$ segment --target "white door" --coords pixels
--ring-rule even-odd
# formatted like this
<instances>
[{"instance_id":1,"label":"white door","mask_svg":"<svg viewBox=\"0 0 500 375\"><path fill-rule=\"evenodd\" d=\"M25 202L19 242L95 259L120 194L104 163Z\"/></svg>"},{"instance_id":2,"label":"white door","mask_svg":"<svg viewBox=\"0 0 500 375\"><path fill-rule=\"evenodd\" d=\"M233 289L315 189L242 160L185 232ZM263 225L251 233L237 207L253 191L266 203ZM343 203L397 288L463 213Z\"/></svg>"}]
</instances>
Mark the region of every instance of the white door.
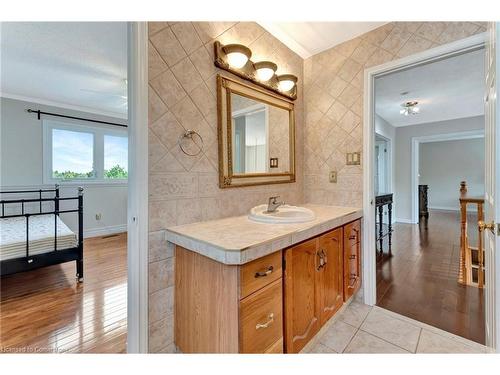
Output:
<instances>
[{"instance_id":1,"label":"white door","mask_svg":"<svg viewBox=\"0 0 500 375\"><path fill-rule=\"evenodd\" d=\"M498 234L500 219L500 204L496 202L500 199L500 172L496 173L500 167L500 130L498 122L500 115L496 115L499 101L497 92L500 87L498 81L497 72L499 72L500 54L500 34L499 23L489 23L489 38L486 48L486 84L485 107L485 150L486 154L485 161L485 224L496 223L489 228L484 230L485 258L485 265L486 327L486 345L500 352L500 308L498 304L500 300L500 257L496 253L500 247L500 238Z\"/></svg>"}]
</instances>

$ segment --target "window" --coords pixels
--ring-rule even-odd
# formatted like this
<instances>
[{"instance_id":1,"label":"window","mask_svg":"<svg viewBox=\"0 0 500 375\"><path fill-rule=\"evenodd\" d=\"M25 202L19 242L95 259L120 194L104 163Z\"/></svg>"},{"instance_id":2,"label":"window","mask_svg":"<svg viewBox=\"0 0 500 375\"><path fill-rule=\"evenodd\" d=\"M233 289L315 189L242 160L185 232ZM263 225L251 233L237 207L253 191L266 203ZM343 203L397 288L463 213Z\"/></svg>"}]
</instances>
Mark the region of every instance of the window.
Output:
<instances>
[{"instance_id":1,"label":"window","mask_svg":"<svg viewBox=\"0 0 500 375\"><path fill-rule=\"evenodd\" d=\"M107 179L126 179L128 176L128 138L125 136L104 135L104 177Z\"/></svg>"},{"instance_id":2,"label":"window","mask_svg":"<svg viewBox=\"0 0 500 375\"><path fill-rule=\"evenodd\" d=\"M107 183L126 182L128 175L128 139L126 130L114 129L104 126L91 126L43 120L44 138L44 183L68 182L83 183Z\"/></svg>"}]
</instances>

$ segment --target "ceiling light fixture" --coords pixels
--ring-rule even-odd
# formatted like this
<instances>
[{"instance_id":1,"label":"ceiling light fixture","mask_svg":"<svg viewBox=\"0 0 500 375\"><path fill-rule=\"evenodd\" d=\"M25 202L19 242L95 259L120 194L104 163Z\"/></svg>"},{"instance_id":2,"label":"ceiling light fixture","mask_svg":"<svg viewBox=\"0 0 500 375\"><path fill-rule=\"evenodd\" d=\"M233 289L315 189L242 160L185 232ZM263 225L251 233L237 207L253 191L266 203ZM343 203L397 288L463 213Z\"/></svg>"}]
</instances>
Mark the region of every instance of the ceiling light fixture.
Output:
<instances>
[{"instance_id":1,"label":"ceiling light fixture","mask_svg":"<svg viewBox=\"0 0 500 375\"><path fill-rule=\"evenodd\" d=\"M418 106L418 102L416 101L411 101L401 104L402 109L400 110L400 114L407 116L411 115L415 115L419 113L420 111L419 107Z\"/></svg>"},{"instance_id":2,"label":"ceiling light fixture","mask_svg":"<svg viewBox=\"0 0 500 375\"><path fill-rule=\"evenodd\" d=\"M240 69L244 67L250 58L252 54L251 50L247 47L243 45L239 44L230 44L223 47L223 49L226 55L228 64L233 68Z\"/></svg>"},{"instance_id":3,"label":"ceiling light fixture","mask_svg":"<svg viewBox=\"0 0 500 375\"><path fill-rule=\"evenodd\" d=\"M274 75L277 69L277 65L272 62L268 61L263 61L255 63L254 62L254 67L256 71L256 75L259 80L263 82L266 82L270 80Z\"/></svg>"}]
</instances>

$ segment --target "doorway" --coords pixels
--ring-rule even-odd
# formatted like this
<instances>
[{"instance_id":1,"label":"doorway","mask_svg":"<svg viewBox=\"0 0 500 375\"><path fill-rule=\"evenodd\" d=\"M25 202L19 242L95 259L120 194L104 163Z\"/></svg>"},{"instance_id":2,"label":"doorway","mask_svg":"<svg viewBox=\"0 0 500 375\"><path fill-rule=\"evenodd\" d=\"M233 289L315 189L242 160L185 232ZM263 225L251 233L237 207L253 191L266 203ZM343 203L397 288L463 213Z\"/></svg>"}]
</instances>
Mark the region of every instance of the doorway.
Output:
<instances>
[{"instance_id":1,"label":"doorway","mask_svg":"<svg viewBox=\"0 0 500 375\"><path fill-rule=\"evenodd\" d=\"M390 192L394 194L393 211L394 225L390 239L376 250L375 237L375 221L365 219L364 273L365 277L365 303L373 304L481 343L485 342L485 316L483 291L471 290L467 286L448 289L440 288L445 280L455 287L458 282L458 265L451 266L457 257L452 254L460 249L460 220L458 214L459 180L456 187L454 211L436 210L427 224L418 225L419 206L414 193L418 188L418 166L412 164L411 154L419 135L413 131L421 125L408 123L400 127L396 126L392 155L388 164L394 163L392 178L394 182ZM380 187L384 182L386 163L379 150L386 145L376 130L378 115L390 123L392 119L377 108L377 81L383 79L390 82L390 76L407 74L411 69L428 68L434 63L442 64L448 60L484 51L484 36L454 43L379 66L365 71L365 119L364 166L364 181L366 190L370 192L364 196L364 206L367 217L374 218L376 197L381 191ZM419 87L408 90L401 86L391 107L385 102L386 110L393 110L393 116L414 119L419 117L425 111L430 114L430 102L437 102L437 97L426 103L426 97L417 96ZM440 119L427 127L427 136L437 136L447 126L446 121L462 126L461 131L469 130L463 120L449 117ZM428 251L430 242L442 249L447 248L446 252ZM380 225L388 221L385 209ZM388 256L388 246L392 239L392 256ZM434 315L424 309L433 304ZM417 107L414 113L405 113L413 107ZM466 116L471 118L485 115L481 114ZM440 109L443 114L446 107L442 104ZM480 125L484 130L484 116ZM403 175L407 182L401 180ZM433 298L440 301L434 303ZM482 64L478 69L484 69ZM403 285L413 290L405 289Z\"/></svg>"},{"instance_id":2,"label":"doorway","mask_svg":"<svg viewBox=\"0 0 500 375\"><path fill-rule=\"evenodd\" d=\"M123 353L127 351L128 285L128 199L129 153L128 108L127 81L137 81L129 75L127 22L85 22L10 22L2 24L2 151L1 180L2 200L14 210L21 208L22 222L7 211L2 212L2 224L16 231L24 227L21 243L0 243L0 259L2 263L1 297L0 346L11 352L72 352ZM20 267L26 255L31 266Z\"/></svg>"}]
</instances>

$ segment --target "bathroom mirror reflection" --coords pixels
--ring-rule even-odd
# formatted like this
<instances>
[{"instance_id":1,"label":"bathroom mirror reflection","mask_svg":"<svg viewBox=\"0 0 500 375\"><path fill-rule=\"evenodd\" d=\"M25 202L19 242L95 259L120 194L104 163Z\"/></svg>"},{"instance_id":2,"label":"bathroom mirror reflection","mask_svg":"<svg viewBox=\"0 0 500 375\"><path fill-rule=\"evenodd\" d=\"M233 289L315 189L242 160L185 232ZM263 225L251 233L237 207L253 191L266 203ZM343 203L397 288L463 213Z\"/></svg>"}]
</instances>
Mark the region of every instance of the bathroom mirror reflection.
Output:
<instances>
[{"instance_id":1,"label":"bathroom mirror reflection","mask_svg":"<svg viewBox=\"0 0 500 375\"><path fill-rule=\"evenodd\" d=\"M290 171L289 154L289 111L234 93L231 97L232 123L233 174L262 173L284 173Z\"/></svg>"},{"instance_id":2,"label":"bathroom mirror reflection","mask_svg":"<svg viewBox=\"0 0 500 375\"><path fill-rule=\"evenodd\" d=\"M220 187L230 187L291 182L295 182L294 159L294 107L291 101L274 93L218 75L218 90L220 182Z\"/></svg>"}]
</instances>

